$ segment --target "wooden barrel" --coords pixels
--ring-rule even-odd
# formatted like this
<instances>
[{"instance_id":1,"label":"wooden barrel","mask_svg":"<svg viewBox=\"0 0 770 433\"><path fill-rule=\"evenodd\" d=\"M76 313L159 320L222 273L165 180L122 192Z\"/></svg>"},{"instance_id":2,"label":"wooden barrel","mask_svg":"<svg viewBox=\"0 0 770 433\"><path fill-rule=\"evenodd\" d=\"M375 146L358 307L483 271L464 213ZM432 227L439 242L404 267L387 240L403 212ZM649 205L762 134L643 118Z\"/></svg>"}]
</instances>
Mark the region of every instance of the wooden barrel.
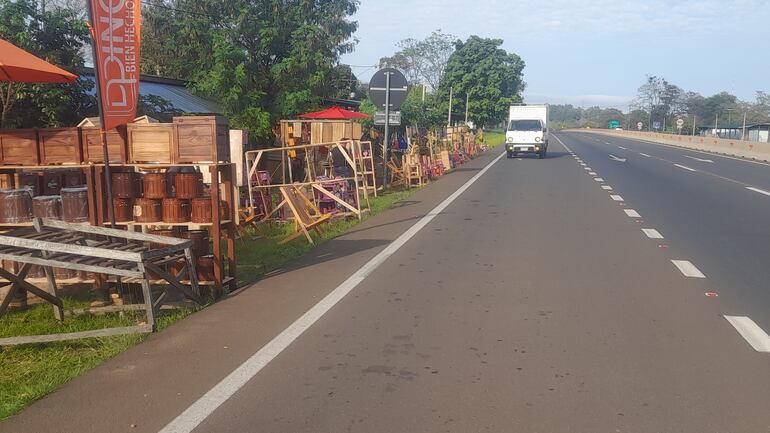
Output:
<instances>
[{"instance_id":1,"label":"wooden barrel","mask_svg":"<svg viewBox=\"0 0 770 433\"><path fill-rule=\"evenodd\" d=\"M134 172L134 189L135 197L144 197L143 190L143 180L146 173L142 172Z\"/></svg>"},{"instance_id":2,"label":"wooden barrel","mask_svg":"<svg viewBox=\"0 0 770 433\"><path fill-rule=\"evenodd\" d=\"M60 268L53 268L54 277L57 281L62 280L72 279L78 277L78 272L74 270L70 269Z\"/></svg>"},{"instance_id":3,"label":"wooden barrel","mask_svg":"<svg viewBox=\"0 0 770 433\"><path fill-rule=\"evenodd\" d=\"M28 301L27 300L28 294L26 290L18 290L8 305L9 309L17 310L26 309L28 305Z\"/></svg>"},{"instance_id":4,"label":"wooden barrel","mask_svg":"<svg viewBox=\"0 0 770 433\"><path fill-rule=\"evenodd\" d=\"M192 199L191 203L192 212L191 219L193 223L212 223L212 212L211 197L200 197Z\"/></svg>"},{"instance_id":5,"label":"wooden barrel","mask_svg":"<svg viewBox=\"0 0 770 433\"><path fill-rule=\"evenodd\" d=\"M135 182L134 173L130 172L111 173L112 181L112 193L114 198L121 198L128 199L136 197L135 188Z\"/></svg>"},{"instance_id":6,"label":"wooden barrel","mask_svg":"<svg viewBox=\"0 0 770 433\"><path fill-rule=\"evenodd\" d=\"M163 212L163 221L169 223L180 223L189 222L191 218L191 214L190 201L188 200L176 198L166 198L162 200Z\"/></svg>"},{"instance_id":7,"label":"wooden barrel","mask_svg":"<svg viewBox=\"0 0 770 433\"><path fill-rule=\"evenodd\" d=\"M162 201L160 200L144 198L139 198L135 200L134 211L134 220L137 222L143 223L162 222Z\"/></svg>"},{"instance_id":8,"label":"wooden barrel","mask_svg":"<svg viewBox=\"0 0 770 433\"><path fill-rule=\"evenodd\" d=\"M37 172L23 172L19 174L19 188L27 187L32 188L33 197L40 195L41 188L40 187L40 177Z\"/></svg>"},{"instance_id":9,"label":"wooden barrel","mask_svg":"<svg viewBox=\"0 0 770 433\"><path fill-rule=\"evenodd\" d=\"M77 187L86 185L86 181L85 174L82 170L78 169L69 169L63 172L63 187Z\"/></svg>"},{"instance_id":10,"label":"wooden barrel","mask_svg":"<svg viewBox=\"0 0 770 433\"><path fill-rule=\"evenodd\" d=\"M165 198L168 194L167 189L167 177L165 173L146 173L143 177L143 198L156 200Z\"/></svg>"},{"instance_id":11,"label":"wooden barrel","mask_svg":"<svg viewBox=\"0 0 770 433\"><path fill-rule=\"evenodd\" d=\"M46 277L44 269L42 266L34 265L32 265L29 270L27 274L27 278L34 279L41 279Z\"/></svg>"},{"instance_id":12,"label":"wooden barrel","mask_svg":"<svg viewBox=\"0 0 770 433\"><path fill-rule=\"evenodd\" d=\"M62 215L62 219L67 222L76 223L89 222L88 197L87 187L75 187L73 188L62 188L61 191Z\"/></svg>"},{"instance_id":13,"label":"wooden barrel","mask_svg":"<svg viewBox=\"0 0 770 433\"><path fill-rule=\"evenodd\" d=\"M63 185L63 172L60 170L45 170L43 174L43 184L42 195L59 195Z\"/></svg>"},{"instance_id":14,"label":"wooden barrel","mask_svg":"<svg viewBox=\"0 0 770 433\"><path fill-rule=\"evenodd\" d=\"M196 263L196 268L198 280L206 282L213 281L215 280L214 269L214 255L206 255L197 258Z\"/></svg>"},{"instance_id":15,"label":"wooden barrel","mask_svg":"<svg viewBox=\"0 0 770 433\"><path fill-rule=\"evenodd\" d=\"M134 208L133 199L129 198L113 198L113 210L116 222L124 222L133 221L133 214Z\"/></svg>"},{"instance_id":16,"label":"wooden barrel","mask_svg":"<svg viewBox=\"0 0 770 433\"><path fill-rule=\"evenodd\" d=\"M12 189L0 190L0 222L12 224L25 223L31 222L32 218L32 188L20 188Z\"/></svg>"},{"instance_id":17,"label":"wooden barrel","mask_svg":"<svg viewBox=\"0 0 770 433\"><path fill-rule=\"evenodd\" d=\"M197 257L209 255L211 253L208 230L191 230L182 233L181 236L184 239L188 239L192 241L192 248L193 256Z\"/></svg>"},{"instance_id":18,"label":"wooden barrel","mask_svg":"<svg viewBox=\"0 0 770 433\"><path fill-rule=\"evenodd\" d=\"M176 231L172 229L173 230L169 230L163 229L165 230L154 230L149 233L157 236L172 237L178 237ZM167 245L155 243L150 243L150 249L160 249L166 247Z\"/></svg>"},{"instance_id":19,"label":"wooden barrel","mask_svg":"<svg viewBox=\"0 0 770 433\"><path fill-rule=\"evenodd\" d=\"M62 216L62 209L61 196L55 195L51 196L40 196L32 198L33 212L33 217L61 220Z\"/></svg>"},{"instance_id":20,"label":"wooden barrel","mask_svg":"<svg viewBox=\"0 0 770 433\"><path fill-rule=\"evenodd\" d=\"M184 262L181 260L176 262L168 264L164 267L168 273L174 276L178 275L181 271L183 266L184 266ZM173 230L156 230L151 232L151 234L159 236L170 237L180 237L178 230L171 229ZM166 247L167 245L156 243L150 243L150 249L158 249ZM160 276L152 272L151 271L151 278L158 279Z\"/></svg>"},{"instance_id":21,"label":"wooden barrel","mask_svg":"<svg viewBox=\"0 0 770 433\"><path fill-rule=\"evenodd\" d=\"M194 172L189 173L183 172L181 173L176 173L174 177L174 189L176 198L185 199L193 199L200 196L202 188L202 176L200 173Z\"/></svg>"}]
</instances>

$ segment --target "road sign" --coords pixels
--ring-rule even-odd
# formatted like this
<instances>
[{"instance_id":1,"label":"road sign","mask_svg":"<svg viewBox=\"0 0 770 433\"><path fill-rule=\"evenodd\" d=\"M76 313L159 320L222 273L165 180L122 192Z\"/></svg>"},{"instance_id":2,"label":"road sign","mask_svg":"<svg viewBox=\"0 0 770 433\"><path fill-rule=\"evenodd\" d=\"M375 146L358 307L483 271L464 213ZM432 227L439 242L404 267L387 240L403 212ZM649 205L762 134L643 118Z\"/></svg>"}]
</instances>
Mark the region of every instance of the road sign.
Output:
<instances>
[{"instance_id":1,"label":"road sign","mask_svg":"<svg viewBox=\"0 0 770 433\"><path fill-rule=\"evenodd\" d=\"M385 110L387 79L389 75L390 81L390 93L389 98L390 110L399 110L406 98L408 89L406 78L401 72L393 68L384 68L375 73L371 79L369 85L369 96L371 100L378 109Z\"/></svg>"},{"instance_id":2,"label":"road sign","mask_svg":"<svg viewBox=\"0 0 770 433\"><path fill-rule=\"evenodd\" d=\"M676 123L677 129L681 130L683 127L685 122L684 120L680 118L681 119L677 119Z\"/></svg>"},{"instance_id":3,"label":"road sign","mask_svg":"<svg viewBox=\"0 0 770 433\"><path fill-rule=\"evenodd\" d=\"M661 123L660 121L656 121L654 122L653 123L653 129L658 130L661 128Z\"/></svg>"},{"instance_id":4,"label":"road sign","mask_svg":"<svg viewBox=\"0 0 770 433\"><path fill-rule=\"evenodd\" d=\"M610 121L609 122L609 128L611 129L615 129L619 127L620 126L620 122L617 120L612 120Z\"/></svg>"},{"instance_id":5,"label":"road sign","mask_svg":"<svg viewBox=\"0 0 770 433\"><path fill-rule=\"evenodd\" d=\"M401 111L390 111L389 114L389 125L401 125ZM383 111L377 111L374 116L374 125L385 125L385 119L386 113Z\"/></svg>"},{"instance_id":6,"label":"road sign","mask_svg":"<svg viewBox=\"0 0 770 433\"><path fill-rule=\"evenodd\" d=\"M638 130L642 130L643 126L643 122L638 122L637 125Z\"/></svg>"}]
</instances>

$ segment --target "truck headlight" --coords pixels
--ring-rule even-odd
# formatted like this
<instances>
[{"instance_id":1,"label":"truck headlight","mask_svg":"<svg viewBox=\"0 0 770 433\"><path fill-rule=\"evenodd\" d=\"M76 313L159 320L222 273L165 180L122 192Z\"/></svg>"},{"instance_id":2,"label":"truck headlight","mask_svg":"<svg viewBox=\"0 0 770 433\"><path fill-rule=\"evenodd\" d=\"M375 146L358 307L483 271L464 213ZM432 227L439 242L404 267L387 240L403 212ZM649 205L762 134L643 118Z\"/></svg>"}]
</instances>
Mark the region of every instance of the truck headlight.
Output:
<instances>
[{"instance_id":1,"label":"truck headlight","mask_svg":"<svg viewBox=\"0 0 770 433\"><path fill-rule=\"evenodd\" d=\"M542 141L541 140L541 138L539 137L535 137L535 141L538 142Z\"/></svg>"},{"instance_id":2,"label":"truck headlight","mask_svg":"<svg viewBox=\"0 0 770 433\"><path fill-rule=\"evenodd\" d=\"M507 137L506 140L507 143L511 143L513 142L513 138L511 137Z\"/></svg>"}]
</instances>

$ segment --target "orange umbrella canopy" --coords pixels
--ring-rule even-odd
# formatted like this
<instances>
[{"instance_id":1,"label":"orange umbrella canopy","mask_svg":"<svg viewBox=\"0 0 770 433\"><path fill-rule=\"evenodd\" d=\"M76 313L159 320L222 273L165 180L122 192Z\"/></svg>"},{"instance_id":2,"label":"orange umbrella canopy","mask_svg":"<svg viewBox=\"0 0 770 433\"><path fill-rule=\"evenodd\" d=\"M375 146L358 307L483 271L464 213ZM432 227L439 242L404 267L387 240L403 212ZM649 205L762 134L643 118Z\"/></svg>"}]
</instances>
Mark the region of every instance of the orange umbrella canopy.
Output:
<instances>
[{"instance_id":1,"label":"orange umbrella canopy","mask_svg":"<svg viewBox=\"0 0 770 433\"><path fill-rule=\"evenodd\" d=\"M29 53L0 38L0 81L26 82L29 83L73 83L78 77Z\"/></svg>"}]
</instances>

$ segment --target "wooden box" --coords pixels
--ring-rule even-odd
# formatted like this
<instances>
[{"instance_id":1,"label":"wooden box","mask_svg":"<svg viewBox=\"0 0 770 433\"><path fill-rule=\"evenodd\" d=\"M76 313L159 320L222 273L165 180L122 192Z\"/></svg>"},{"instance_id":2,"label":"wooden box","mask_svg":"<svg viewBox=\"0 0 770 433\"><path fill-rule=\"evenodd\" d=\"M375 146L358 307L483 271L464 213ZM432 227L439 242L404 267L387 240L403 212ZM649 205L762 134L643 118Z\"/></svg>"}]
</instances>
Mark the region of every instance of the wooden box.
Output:
<instances>
[{"instance_id":1,"label":"wooden box","mask_svg":"<svg viewBox=\"0 0 770 433\"><path fill-rule=\"evenodd\" d=\"M127 130L124 125L106 132L106 138L110 162L113 163L124 163L128 162ZM103 149L100 134L100 129L92 127L82 127L81 132L84 162L103 163Z\"/></svg>"},{"instance_id":2,"label":"wooden box","mask_svg":"<svg viewBox=\"0 0 770 433\"><path fill-rule=\"evenodd\" d=\"M37 130L33 129L18 129L16 130L0 130L0 163L4 165L39 165L39 157L37 141Z\"/></svg>"},{"instance_id":3,"label":"wooden box","mask_svg":"<svg viewBox=\"0 0 770 433\"><path fill-rule=\"evenodd\" d=\"M129 152L129 161L133 163L176 163L175 157L176 143L175 125L168 123L156 123L140 124L132 123L127 125Z\"/></svg>"},{"instance_id":4,"label":"wooden box","mask_svg":"<svg viewBox=\"0 0 770 433\"><path fill-rule=\"evenodd\" d=\"M230 162L229 130L227 118L219 116L185 116L181 117L174 117L173 121L176 129L176 146L175 163L182 163L225 162Z\"/></svg>"},{"instance_id":5,"label":"wooden box","mask_svg":"<svg viewBox=\"0 0 770 433\"><path fill-rule=\"evenodd\" d=\"M38 144L41 164L45 165L54 164L80 164L83 159L80 132L79 128L50 128L38 130Z\"/></svg>"}]
</instances>

